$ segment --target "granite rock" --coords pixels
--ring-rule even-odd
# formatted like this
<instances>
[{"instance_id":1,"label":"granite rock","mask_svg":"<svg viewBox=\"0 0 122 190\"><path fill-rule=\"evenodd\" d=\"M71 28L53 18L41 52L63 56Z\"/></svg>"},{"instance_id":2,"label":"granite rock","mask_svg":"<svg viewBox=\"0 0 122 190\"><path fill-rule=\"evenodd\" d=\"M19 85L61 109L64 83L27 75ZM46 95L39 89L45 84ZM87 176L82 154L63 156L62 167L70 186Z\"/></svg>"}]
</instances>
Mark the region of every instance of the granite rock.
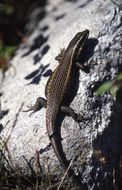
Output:
<instances>
[{"instance_id":1,"label":"granite rock","mask_svg":"<svg viewBox=\"0 0 122 190\"><path fill-rule=\"evenodd\" d=\"M66 48L68 44L77 32L87 29L91 32L85 47L82 62L90 68L89 72L80 71L79 81L77 93L75 97L71 103L71 107L78 113L82 113L87 119L77 123L67 115L61 124L62 146L69 160L76 156L76 160L73 166L74 171L81 174L82 183L86 183L89 190L106 189L113 189L119 182L121 178L118 171L121 171L120 163L122 151L121 152L122 140L122 109L116 100L108 92L99 97L96 94L96 90L104 81L113 80L122 69L121 65L122 61L121 41L122 29L121 23L122 15L121 9L115 4L108 0L104 1L97 0L67 1L60 0L56 1L50 0L48 4L42 9L38 7L34 10L26 27L31 33L27 38L26 42L20 45L11 63L16 68L16 74L12 75L12 69L7 70L1 89L2 94L1 99L1 112L9 111L0 119L3 126L0 136L2 147L5 141L5 154L11 166L14 170L20 170L28 176L31 172L30 165L36 174L37 169L37 160L39 159L42 173L50 173L58 178L64 171L56 157L52 148L47 134L45 118L46 110L43 108L30 117L28 112L22 112L30 105L35 103L37 96L45 97L45 86L49 76L59 63L55 59L61 48ZM42 19L38 15L43 15Z\"/></svg>"}]
</instances>

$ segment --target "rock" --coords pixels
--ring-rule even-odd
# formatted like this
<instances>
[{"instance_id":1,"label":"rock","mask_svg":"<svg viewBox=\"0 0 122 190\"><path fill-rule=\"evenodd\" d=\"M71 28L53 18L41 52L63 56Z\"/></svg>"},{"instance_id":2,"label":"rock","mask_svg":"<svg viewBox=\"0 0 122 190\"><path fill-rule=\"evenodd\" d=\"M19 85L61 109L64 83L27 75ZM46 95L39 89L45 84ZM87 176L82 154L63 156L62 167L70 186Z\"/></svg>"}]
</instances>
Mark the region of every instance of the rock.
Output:
<instances>
[{"instance_id":1,"label":"rock","mask_svg":"<svg viewBox=\"0 0 122 190\"><path fill-rule=\"evenodd\" d=\"M47 133L45 120L46 110L43 108L30 117L28 112L22 112L30 105L35 103L37 96L45 97L44 93L47 80L51 72L55 69L58 64L55 58L62 48L67 47L70 41L77 32L87 29L91 32L83 52L83 58L82 62L91 67L89 72L80 71L80 75L77 93L70 106L78 113L82 113L88 119L78 123L74 122L70 117L66 116L61 125L62 142L64 151L69 161L76 156L76 160L72 167L76 173L80 173L82 182L86 184L89 190L106 189L112 189L120 185L121 177L118 171L122 171L120 163L121 158L122 134L122 109L109 93L105 93L101 97L96 96L96 91L100 85L105 81L112 80L116 77L121 70L121 63L122 59L121 55L121 36L122 32L121 19L121 9L110 1L104 1L96 0L90 1L86 0L82 1L64 1L60 0L55 2L50 0L44 9L39 8L34 11L30 17L30 21L27 25L28 31L33 29L33 31L25 43L20 46L15 56L11 62L14 66L16 70L15 76L11 75L12 70L10 69L6 72L6 76L2 85L1 107L2 111L9 110L1 119L1 123L3 127L0 138L2 146L5 148L5 155L12 169L21 171L25 174L29 176L32 172L36 173L38 169L41 173L48 174L49 172L57 178L64 175L64 171L53 151ZM40 13L43 13L43 18L38 20ZM39 23L35 27L35 21Z\"/></svg>"}]
</instances>

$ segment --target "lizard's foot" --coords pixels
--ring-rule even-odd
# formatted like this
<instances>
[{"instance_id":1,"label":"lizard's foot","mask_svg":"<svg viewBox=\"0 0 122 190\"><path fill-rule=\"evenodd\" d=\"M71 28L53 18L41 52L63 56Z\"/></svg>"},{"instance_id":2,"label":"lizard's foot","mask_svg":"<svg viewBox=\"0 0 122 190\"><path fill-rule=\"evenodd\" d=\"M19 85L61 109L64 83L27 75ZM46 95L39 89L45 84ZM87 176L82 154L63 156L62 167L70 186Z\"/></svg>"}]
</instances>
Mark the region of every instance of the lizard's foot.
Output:
<instances>
[{"instance_id":1,"label":"lizard's foot","mask_svg":"<svg viewBox=\"0 0 122 190\"><path fill-rule=\"evenodd\" d=\"M33 115L36 111L35 109L35 105L31 105L26 107L29 109L21 111L23 112L27 112L31 111L30 115L29 116L29 117Z\"/></svg>"},{"instance_id":2,"label":"lizard's foot","mask_svg":"<svg viewBox=\"0 0 122 190\"><path fill-rule=\"evenodd\" d=\"M44 98L40 97L38 97L35 104L34 105L26 106L29 108L27 110L23 110L23 112L25 112L32 111L29 116L29 117L37 111L39 111L42 107L46 107L46 100Z\"/></svg>"},{"instance_id":3,"label":"lizard's foot","mask_svg":"<svg viewBox=\"0 0 122 190\"><path fill-rule=\"evenodd\" d=\"M90 119L86 117L85 118L84 114L82 114L78 113L78 114L70 107L65 106L61 106L61 111L67 115L71 117L77 122L79 123L80 122L86 120Z\"/></svg>"}]
</instances>

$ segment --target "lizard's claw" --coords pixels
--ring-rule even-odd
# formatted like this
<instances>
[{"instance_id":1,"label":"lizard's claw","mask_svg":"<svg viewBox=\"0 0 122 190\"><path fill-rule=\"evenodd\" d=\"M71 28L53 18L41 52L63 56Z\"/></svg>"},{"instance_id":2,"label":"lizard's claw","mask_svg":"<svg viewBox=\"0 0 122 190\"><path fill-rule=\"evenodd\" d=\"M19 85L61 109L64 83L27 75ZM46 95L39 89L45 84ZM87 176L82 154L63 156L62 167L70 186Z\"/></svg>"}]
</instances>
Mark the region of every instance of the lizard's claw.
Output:
<instances>
[{"instance_id":1,"label":"lizard's claw","mask_svg":"<svg viewBox=\"0 0 122 190\"><path fill-rule=\"evenodd\" d=\"M79 122L83 121L83 115L81 114L77 114L76 119L77 122Z\"/></svg>"},{"instance_id":2,"label":"lizard's claw","mask_svg":"<svg viewBox=\"0 0 122 190\"><path fill-rule=\"evenodd\" d=\"M76 117L77 122L79 122L86 121L90 119L89 117L85 117L84 114L77 114L77 119Z\"/></svg>"},{"instance_id":3,"label":"lizard's claw","mask_svg":"<svg viewBox=\"0 0 122 190\"><path fill-rule=\"evenodd\" d=\"M27 112L31 111L30 116L29 114L29 118L31 116L36 112L35 107L34 105L27 106L28 109L26 110L21 111L23 112Z\"/></svg>"}]
</instances>

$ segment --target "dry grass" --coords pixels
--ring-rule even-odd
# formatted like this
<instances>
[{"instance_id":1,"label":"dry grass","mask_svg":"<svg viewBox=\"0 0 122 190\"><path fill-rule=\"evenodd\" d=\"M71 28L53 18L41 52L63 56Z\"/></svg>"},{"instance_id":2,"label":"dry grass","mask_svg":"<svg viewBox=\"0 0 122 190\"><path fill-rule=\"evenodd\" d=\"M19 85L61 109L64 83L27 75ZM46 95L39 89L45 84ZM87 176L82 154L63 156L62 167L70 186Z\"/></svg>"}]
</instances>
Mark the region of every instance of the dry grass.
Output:
<instances>
[{"instance_id":1,"label":"dry grass","mask_svg":"<svg viewBox=\"0 0 122 190\"><path fill-rule=\"evenodd\" d=\"M3 190L79 190L79 188L75 185L77 184L73 184L72 181L67 178L67 170L65 173L59 181L56 180L55 176L52 176L49 171L48 174L42 173L38 168L38 172L36 173L32 171L34 171L32 167L30 176L27 176L24 174L22 172L19 168L15 171L11 166L5 155L4 150L5 152L5 146L3 150L2 148L0 151L0 189ZM71 166L73 161L71 161L71 163L69 167Z\"/></svg>"}]
</instances>

